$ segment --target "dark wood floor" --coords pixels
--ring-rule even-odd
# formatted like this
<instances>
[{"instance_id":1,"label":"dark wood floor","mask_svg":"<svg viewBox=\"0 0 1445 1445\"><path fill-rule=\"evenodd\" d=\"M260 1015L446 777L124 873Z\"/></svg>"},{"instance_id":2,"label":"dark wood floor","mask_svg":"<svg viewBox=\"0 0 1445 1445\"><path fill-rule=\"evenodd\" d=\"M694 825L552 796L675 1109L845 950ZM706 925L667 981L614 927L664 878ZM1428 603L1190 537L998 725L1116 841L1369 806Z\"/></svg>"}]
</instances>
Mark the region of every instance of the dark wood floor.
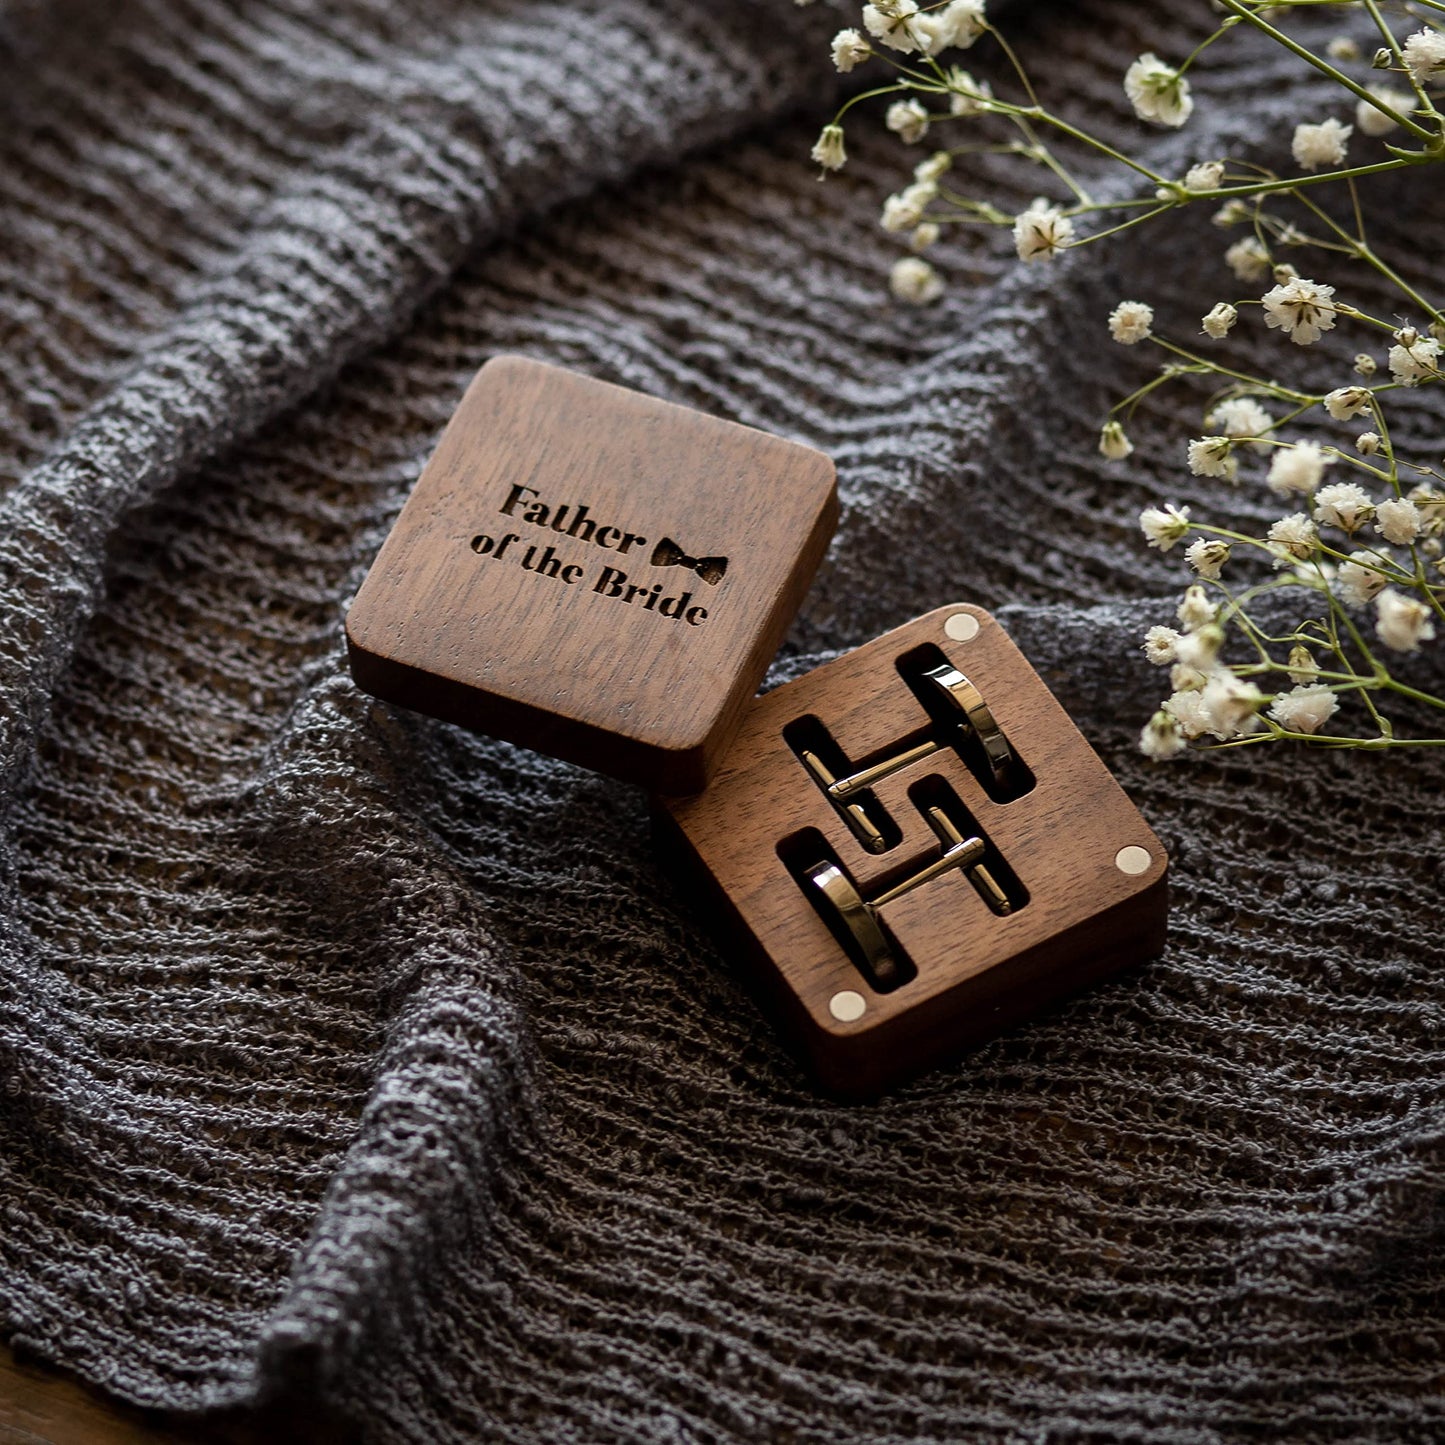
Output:
<instances>
[{"instance_id":1,"label":"dark wood floor","mask_svg":"<svg viewBox=\"0 0 1445 1445\"><path fill-rule=\"evenodd\" d=\"M307 1445L343 1445L354 1438L352 1432L334 1422L292 1411L264 1416L244 1414L198 1426L179 1424L112 1402L55 1370L17 1359L10 1350L0 1345L0 1445L287 1445L300 1440Z\"/></svg>"}]
</instances>

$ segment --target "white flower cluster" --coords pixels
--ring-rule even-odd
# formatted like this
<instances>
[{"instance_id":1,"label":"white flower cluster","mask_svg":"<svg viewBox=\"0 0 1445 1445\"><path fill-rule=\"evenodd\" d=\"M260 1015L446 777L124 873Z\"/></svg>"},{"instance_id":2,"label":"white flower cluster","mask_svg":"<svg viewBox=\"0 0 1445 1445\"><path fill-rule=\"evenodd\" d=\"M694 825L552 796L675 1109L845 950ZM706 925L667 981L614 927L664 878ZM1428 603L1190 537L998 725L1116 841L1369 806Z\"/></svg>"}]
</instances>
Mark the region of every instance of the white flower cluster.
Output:
<instances>
[{"instance_id":1,"label":"white flower cluster","mask_svg":"<svg viewBox=\"0 0 1445 1445\"><path fill-rule=\"evenodd\" d=\"M887 48L906 54L918 53L931 58L950 48L969 48L987 29L984 0L951 0L946 4L921 11L916 0L876 0L863 6L862 18L864 27L872 38ZM844 31L834 40L834 54L837 61L840 39L858 33ZM845 43L845 52L851 54L852 39Z\"/></svg>"},{"instance_id":2,"label":"white flower cluster","mask_svg":"<svg viewBox=\"0 0 1445 1445\"><path fill-rule=\"evenodd\" d=\"M1190 741L1210 735L1222 742L1250 735L1260 726L1259 713L1268 699L1255 684L1219 663L1225 634L1218 620L1218 613L1202 586L1194 584L1187 589L1175 614L1184 631L1165 626L1151 627L1144 640L1145 657L1155 666L1169 666L1172 691L1142 731L1139 744L1147 756L1161 760L1177 756Z\"/></svg>"},{"instance_id":3,"label":"white flower cluster","mask_svg":"<svg viewBox=\"0 0 1445 1445\"><path fill-rule=\"evenodd\" d=\"M1146 755L1160 760L1177 756L1192 741L1210 736L1221 743L1253 736L1269 718L1274 736L1314 736L1339 710L1338 692L1319 679L1320 667L1307 647L1296 641L1285 663L1267 661L1232 667L1220 661L1226 633L1202 583L1219 582L1237 547L1205 527L1185 548L1186 558L1200 581L1187 588L1176 615L1184 630L1159 625L1148 630L1142 647L1150 664L1171 667L1171 692L1144 728L1139 743ZM1276 568L1307 569L1286 579L1300 585L1330 589L1349 608L1374 607L1374 635L1390 652L1410 653L1435 637L1441 607L1420 594L1413 571L1389 549L1445 539L1445 496L1424 485L1376 504L1362 487L1350 481L1319 486L1325 455L1315 444L1303 442L1276 454L1303 460L1299 465L1315 479L1309 488L1309 509L1278 518L1258 545L1273 557ZM1147 507L1138 519L1148 545L1166 553L1195 531L1188 506ZM1356 549L1337 568L1324 560L1323 530L1337 530L1352 540L1372 523L1381 543ZM1294 688L1268 695L1251 678L1275 672L1287 674Z\"/></svg>"},{"instance_id":4,"label":"white flower cluster","mask_svg":"<svg viewBox=\"0 0 1445 1445\"><path fill-rule=\"evenodd\" d=\"M1183 125L1192 113L1194 103L1191 96L1189 83L1181 71L1164 63L1152 53L1144 53L1129 66L1124 78L1124 89L1139 118L1157 125L1177 128Z\"/></svg>"},{"instance_id":5,"label":"white flower cluster","mask_svg":"<svg viewBox=\"0 0 1445 1445\"><path fill-rule=\"evenodd\" d=\"M1025 263L1048 260L1068 246L1072 240L1074 229L1072 221L1058 208L1042 198L1036 198L1028 209L1015 218L1013 234L1017 254Z\"/></svg>"},{"instance_id":6,"label":"white flower cluster","mask_svg":"<svg viewBox=\"0 0 1445 1445\"><path fill-rule=\"evenodd\" d=\"M1431 643L1445 619L1445 466L1396 456L1398 391L1445 384L1445 310L1402 278L1419 270L1374 252L1364 177L1445 159L1445 0L1398 6L1420 28L1402 40L1367 6L1385 44L1371 52L1350 35L1324 43L1274 28L1285 3L1228 4L1229 14L1181 63L1150 52L1133 57L1121 79L1135 118L1170 130L1186 125L1194 110L1190 71L1209 46L1253 27L1345 85L1334 107L1295 117L1274 145L1290 154L1278 173L1263 150L1250 159L1170 147L1167 168L1154 147L1130 153L1113 130L1092 134L1087 118L1053 111L1046 86L1035 86L1002 34L998 87L940 55L969 48L992 30L983 0L871 0L831 42L833 64L844 75L869 62L892 73L881 85L850 97L817 139L812 156L826 175L848 163L842 120L858 101L882 95L885 126L901 143L930 150L881 208L880 225L906 249L888 273L892 296L903 305L927 307L945 294L945 278L924 255L959 223L1007 228L1020 261L1038 265L1174 210L1203 203L1214 226L1236 230L1223 260L1248 293L1193 311L1205 342L1175 342L1160 298L1120 298L1107 315L1108 335L1117 345L1165 353L1157 373L1113 407L1096 438L1100 457L1119 465L1136 453L1125 424L1158 388L1187 376L1213 376L1214 390L1185 452L1190 474L1238 485L1254 476L1248 522L1216 527L1175 502L1143 508L1138 521L1149 548L1182 554L1191 578L1173 625L1152 628L1144 642L1149 662L1170 669L1171 692L1144 729L1140 744L1151 757L1172 757L1200 738L1223 746L1325 735L1331 745L1393 746L1398 742L1373 697L1420 691L1393 677L1386 662ZM1253 318L1282 341L1328 353L1352 323L1390 338L1353 355L1353 372L1327 390L1254 371L1247 361L1210 358ZM1039 168L1050 191L1019 211L969 194L977 155L1008 155ZM1376 273L1358 291L1366 303L1383 285L1396 296L1365 311L1293 261L1312 248ZM1379 735L1356 739L1334 731L1335 718L1359 694ZM1319 611L1301 614L1294 600L1255 619L1247 610L1283 588ZM1226 642L1237 632L1250 642L1243 661L1225 661ZM949 128L962 123L990 134L955 139ZM1397 225L1387 240L1400 251L1410 228ZM1353 79L1338 68L1359 65L1375 74ZM1305 617L1280 637L1280 617ZM1336 425L1350 428L1345 439L1320 433ZM1094 183L1101 164L1116 173Z\"/></svg>"}]
</instances>

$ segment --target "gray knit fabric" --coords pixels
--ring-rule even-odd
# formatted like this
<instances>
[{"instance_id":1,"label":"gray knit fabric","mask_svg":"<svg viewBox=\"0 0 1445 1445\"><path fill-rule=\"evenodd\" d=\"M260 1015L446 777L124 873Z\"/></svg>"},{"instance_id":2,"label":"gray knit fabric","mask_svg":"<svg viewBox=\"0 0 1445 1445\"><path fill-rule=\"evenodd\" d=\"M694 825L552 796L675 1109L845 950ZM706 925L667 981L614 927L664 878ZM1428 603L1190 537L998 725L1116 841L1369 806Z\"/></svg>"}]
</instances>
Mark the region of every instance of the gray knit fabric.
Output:
<instances>
[{"instance_id":1,"label":"gray knit fabric","mask_svg":"<svg viewBox=\"0 0 1445 1445\"><path fill-rule=\"evenodd\" d=\"M1102 317L1124 293L1153 302L1176 333L1235 286L1192 220L1026 270L974 233L942 248L952 288L937 309L901 313L880 285L894 249L874 219L909 157L860 131L848 171L820 185L805 155L834 85L824 42L845 13L768 0L6 0L0 7L0 910L0 1312L12 1341L128 1400L192 1412L296 1393L331 1402L381 1442L1440 1439L1445 1099L1439 759L1252 751L1151 768L1131 745L1158 686L1132 636L1171 608L1179 563L1141 550L1133 517L1157 495L1211 505L1179 465L1178 425L1144 419L1130 463L1111 468L1090 451L1102 409L1145 374L1140 356L1102 341ZM732 960L659 871L639 792L368 699L349 682L340 639L344 608L473 371L513 349L820 445L838 460L844 520L777 675L955 598L996 608L1173 851L1175 892L1167 955L865 1108L821 1099L737 983ZM1092 0L1015 7L1006 21L1047 87L1173 172L1221 151L1270 155L1317 101L1297 62L1247 43L1205 63L1189 128L1145 135L1124 114L1117 78L1139 50L1179 56L1210 22L1206 6ZM1411 274L1445 282L1443 196L1416 177L1370 194ZM1430 392L1405 397L1403 436L1438 455L1442 428ZM996 157L970 163L1017 205L1037 182Z\"/></svg>"}]
</instances>

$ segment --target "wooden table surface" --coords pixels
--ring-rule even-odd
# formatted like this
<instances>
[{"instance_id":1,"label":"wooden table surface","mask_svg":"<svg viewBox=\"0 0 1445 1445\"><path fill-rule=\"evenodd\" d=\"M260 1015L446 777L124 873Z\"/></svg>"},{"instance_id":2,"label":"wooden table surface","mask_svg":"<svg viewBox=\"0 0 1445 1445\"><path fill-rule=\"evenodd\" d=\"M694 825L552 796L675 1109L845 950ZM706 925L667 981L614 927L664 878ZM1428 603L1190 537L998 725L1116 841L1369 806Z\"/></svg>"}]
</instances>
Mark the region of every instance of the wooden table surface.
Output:
<instances>
[{"instance_id":1,"label":"wooden table surface","mask_svg":"<svg viewBox=\"0 0 1445 1445\"><path fill-rule=\"evenodd\" d=\"M0 1345L0 1445L263 1445L282 1445L293 1440L312 1445L341 1445L352 1438L351 1433L335 1422L297 1416L289 1410L284 1417L239 1412L201 1425L177 1424L160 1416L113 1402L55 1370L17 1359L10 1350Z\"/></svg>"}]
</instances>

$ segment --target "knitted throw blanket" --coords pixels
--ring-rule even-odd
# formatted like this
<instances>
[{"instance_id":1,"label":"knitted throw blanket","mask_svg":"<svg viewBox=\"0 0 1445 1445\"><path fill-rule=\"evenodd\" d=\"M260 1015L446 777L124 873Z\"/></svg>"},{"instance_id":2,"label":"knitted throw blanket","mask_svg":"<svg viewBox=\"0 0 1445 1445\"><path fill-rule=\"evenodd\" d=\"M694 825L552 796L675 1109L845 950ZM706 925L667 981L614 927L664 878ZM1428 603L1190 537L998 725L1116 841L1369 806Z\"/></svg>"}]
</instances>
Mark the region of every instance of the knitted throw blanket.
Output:
<instances>
[{"instance_id":1,"label":"knitted throw blanket","mask_svg":"<svg viewBox=\"0 0 1445 1445\"><path fill-rule=\"evenodd\" d=\"M185 1411L318 1392L382 1441L1295 1440L1440 1438L1445 1098L1439 758L1249 751L1146 766L1132 744L1159 691L1136 634L1173 611L1181 564L1142 550L1137 510L1160 496L1208 508L1209 486L1183 474L1180 427L1135 425L1136 456L1112 468L1091 449L1105 407L1142 378L1140 356L1104 340L1103 317L1123 295L1149 301L1178 332L1235 286L1195 216L1022 269L995 236L962 235L939 253L951 290L925 313L890 303L877 205L916 155L860 126L848 170L820 185L806 155L836 86L825 41L853 10L745 0L0 0L0 1320L9 1339L126 1399ZM732 961L661 876L636 790L368 699L349 682L340 635L344 609L471 374L498 350L517 350L819 445L838 460L845 516L777 676L953 599L995 608L1171 848L1176 885L1167 955L865 1108L822 1100L737 983ZM1059 0L1003 13L1038 77L1169 174L1218 154L1277 158L1321 94L1285 54L1244 41L1209 52L1188 128L1139 136L1118 80L1139 51L1179 58L1212 22L1202 4ZM1383 243L1420 269L1445 265L1445 196L1411 176L1370 192ZM1429 389L1405 397L1404 445L1440 449ZM1036 179L985 156L993 191L1026 205Z\"/></svg>"}]
</instances>

